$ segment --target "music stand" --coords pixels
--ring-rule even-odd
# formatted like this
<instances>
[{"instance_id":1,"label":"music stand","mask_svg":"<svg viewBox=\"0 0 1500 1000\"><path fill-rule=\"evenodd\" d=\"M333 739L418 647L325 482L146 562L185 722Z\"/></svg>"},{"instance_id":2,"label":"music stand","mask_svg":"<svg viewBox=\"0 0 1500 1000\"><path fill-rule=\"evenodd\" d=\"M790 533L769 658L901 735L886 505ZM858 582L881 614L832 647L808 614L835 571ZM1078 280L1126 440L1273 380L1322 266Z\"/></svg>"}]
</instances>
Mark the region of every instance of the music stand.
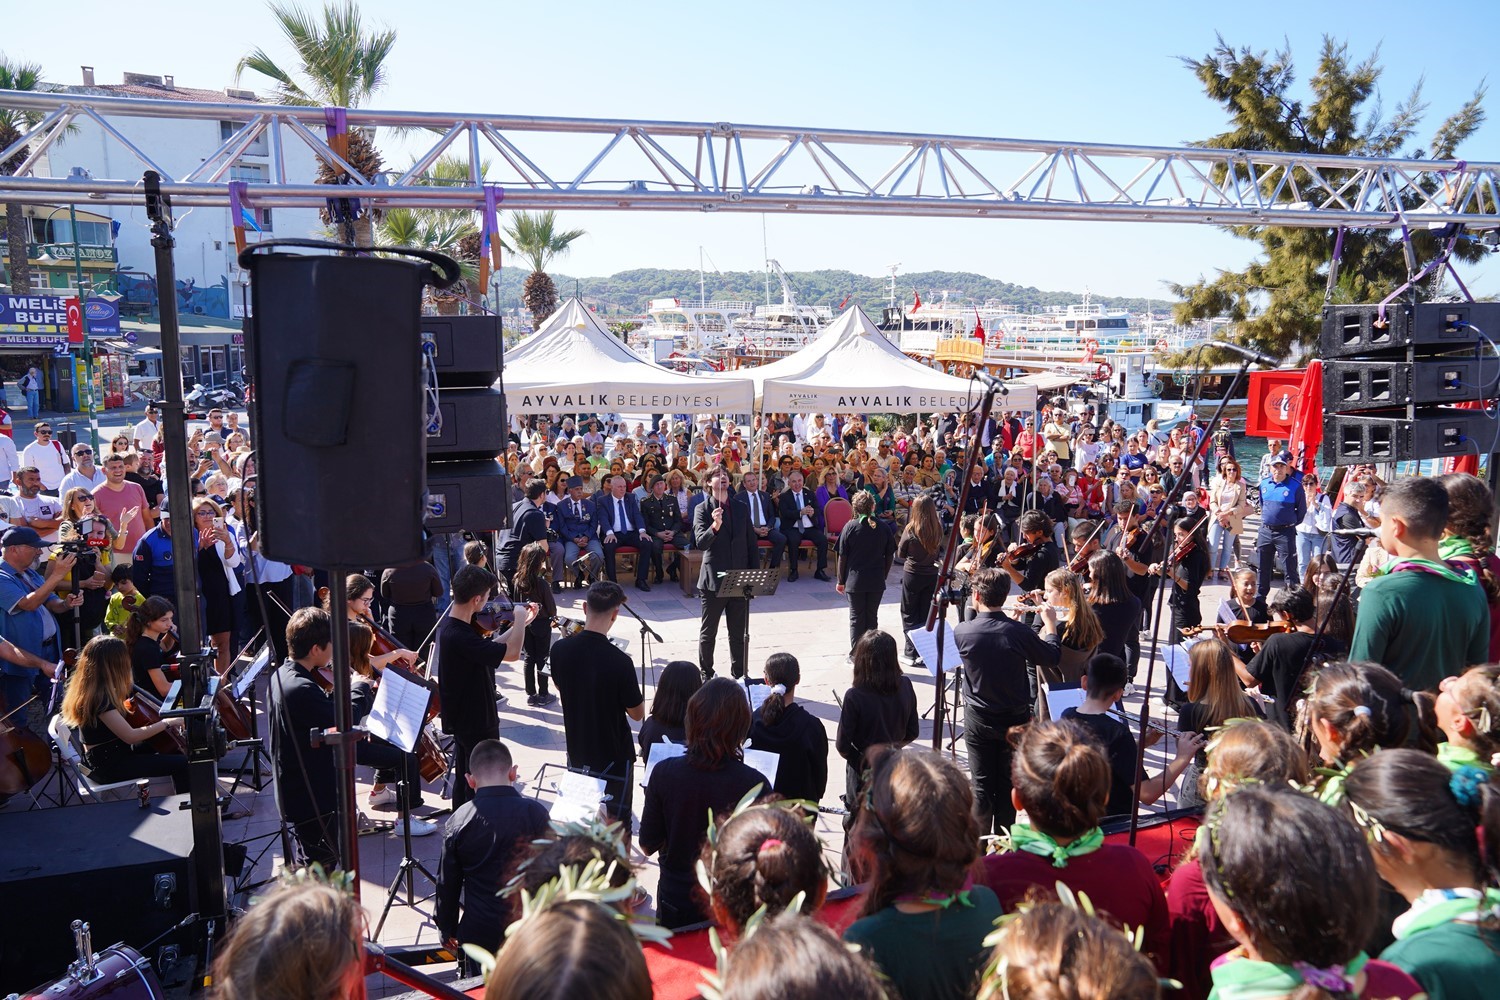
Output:
<instances>
[{"instance_id":1,"label":"music stand","mask_svg":"<svg viewBox=\"0 0 1500 1000\"><path fill-rule=\"evenodd\" d=\"M715 593L717 597L728 599L741 598L752 599L758 596L774 596L780 583L779 567L775 569L736 569L721 573ZM747 609L743 661L748 675L750 644L749 613Z\"/></svg>"},{"instance_id":2,"label":"music stand","mask_svg":"<svg viewBox=\"0 0 1500 1000\"><path fill-rule=\"evenodd\" d=\"M259 733L256 693L260 675L272 668L269 655L265 664L256 667L262 644L269 651L269 644L264 642L264 629L257 631L231 664L221 682L231 684L231 697L238 701L242 694L248 702L251 739L252 743L238 766L231 772L235 777L227 793L232 797L249 770L250 786L257 792L263 791L272 765L269 753ZM253 666L254 672L246 676Z\"/></svg>"}]
</instances>

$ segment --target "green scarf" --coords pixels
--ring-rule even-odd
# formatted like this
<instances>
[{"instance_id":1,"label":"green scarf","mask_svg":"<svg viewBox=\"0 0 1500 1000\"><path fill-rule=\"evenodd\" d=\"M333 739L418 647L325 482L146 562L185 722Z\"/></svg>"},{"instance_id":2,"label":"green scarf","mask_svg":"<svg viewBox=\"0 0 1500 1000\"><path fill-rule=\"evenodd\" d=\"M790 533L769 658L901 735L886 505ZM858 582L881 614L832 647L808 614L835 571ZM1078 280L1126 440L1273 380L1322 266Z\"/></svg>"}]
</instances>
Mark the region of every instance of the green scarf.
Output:
<instances>
[{"instance_id":1,"label":"green scarf","mask_svg":"<svg viewBox=\"0 0 1500 1000\"><path fill-rule=\"evenodd\" d=\"M1303 971L1292 965L1279 964L1237 957L1211 968L1213 986L1208 1000L1278 1000L1288 995L1306 982ZM1368 961L1368 956L1361 952L1344 967L1343 976L1352 981Z\"/></svg>"},{"instance_id":2,"label":"green scarf","mask_svg":"<svg viewBox=\"0 0 1500 1000\"><path fill-rule=\"evenodd\" d=\"M1449 742L1445 742L1438 745L1436 756L1439 762L1443 764L1451 771L1455 771L1464 766L1471 766L1479 768L1487 773L1493 774L1495 769L1489 761L1483 760L1472 749Z\"/></svg>"},{"instance_id":3,"label":"green scarf","mask_svg":"<svg viewBox=\"0 0 1500 1000\"><path fill-rule=\"evenodd\" d=\"M1469 569L1457 569L1444 563L1417 557L1397 557L1387 564L1378 575L1385 576L1401 570L1417 570L1445 578L1456 583L1470 585L1476 582L1476 575Z\"/></svg>"},{"instance_id":4,"label":"green scarf","mask_svg":"<svg viewBox=\"0 0 1500 1000\"><path fill-rule=\"evenodd\" d=\"M1467 917L1474 919L1491 915L1500 907L1500 890L1486 889L1481 900L1471 893L1455 896L1445 890L1429 890L1423 893L1407 912L1393 921L1392 930L1397 940L1403 940L1430 929Z\"/></svg>"},{"instance_id":5,"label":"green scarf","mask_svg":"<svg viewBox=\"0 0 1500 1000\"><path fill-rule=\"evenodd\" d=\"M1474 553L1474 547L1468 539L1456 536L1449 536L1441 539L1439 543L1439 555L1442 560L1447 560L1462 557L1472 557Z\"/></svg>"},{"instance_id":6,"label":"green scarf","mask_svg":"<svg viewBox=\"0 0 1500 1000\"><path fill-rule=\"evenodd\" d=\"M1050 836L1026 824L1016 823L1009 828L1010 846L1012 850L1025 852L1051 858L1053 867L1062 868L1067 866L1069 858L1096 852L1104 843L1104 835L1099 827L1092 828L1067 845L1060 844Z\"/></svg>"}]
</instances>

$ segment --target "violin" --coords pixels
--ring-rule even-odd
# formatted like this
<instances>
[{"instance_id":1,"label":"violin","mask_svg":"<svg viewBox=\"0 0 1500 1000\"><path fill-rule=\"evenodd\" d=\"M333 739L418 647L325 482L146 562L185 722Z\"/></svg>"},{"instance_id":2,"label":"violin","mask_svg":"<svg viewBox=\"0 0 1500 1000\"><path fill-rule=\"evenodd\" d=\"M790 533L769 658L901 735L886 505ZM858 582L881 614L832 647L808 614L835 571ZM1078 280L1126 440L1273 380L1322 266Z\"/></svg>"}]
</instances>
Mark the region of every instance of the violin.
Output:
<instances>
[{"instance_id":1,"label":"violin","mask_svg":"<svg viewBox=\"0 0 1500 1000\"><path fill-rule=\"evenodd\" d=\"M1227 641L1241 645L1253 643L1263 643L1274 635L1294 631L1296 627L1293 623L1286 621L1276 621L1258 624L1254 624L1247 621L1236 621L1236 622L1218 626Z\"/></svg>"},{"instance_id":2,"label":"violin","mask_svg":"<svg viewBox=\"0 0 1500 1000\"><path fill-rule=\"evenodd\" d=\"M1045 544L1046 538L1033 542L1016 544L1009 549L1004 556L1002 562L1013 562L1014 560L1028 558L1037 552Z\"/></svg>"}]
</instances>

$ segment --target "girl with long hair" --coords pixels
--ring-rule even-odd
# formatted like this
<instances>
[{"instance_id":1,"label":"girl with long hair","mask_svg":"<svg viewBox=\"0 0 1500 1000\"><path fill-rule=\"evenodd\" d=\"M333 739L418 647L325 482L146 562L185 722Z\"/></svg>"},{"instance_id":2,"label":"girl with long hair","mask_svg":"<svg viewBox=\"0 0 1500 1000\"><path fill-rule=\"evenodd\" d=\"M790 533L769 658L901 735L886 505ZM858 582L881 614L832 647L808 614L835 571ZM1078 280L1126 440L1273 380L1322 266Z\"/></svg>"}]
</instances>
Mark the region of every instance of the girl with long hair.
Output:
<instances>
[{"instance_id":1,"label":"girl with long hair","mask_svg":"<svg viewBox=\"0 0 1500 1000\"><path fill-rule=\"evenodd\" d=\"M751 748L780 754L773 790L786 799L804 800L816 803L821 800L827 786L829 741L823 723L793 699L801 679L799 662L791 653L779 652L768 657L763 673L763 681L770 690L753 718L750 736Z\"/></svg>"},{"instance_id":2,"label":"girl with long hair","mask_svg":"<svg viewBox=\"0 0 1500 1000\"><path fill-rule=\"evenodd\" d=\"M970 779L957 765L934 751L910 748L888 750L875 756L868 779L859 795L859 807L850 838L850 862L857 876L869 883L860 917L842 935L873 960L901 997L970 997L985 958L984 940L1003 911L994 891L973 881L971 870L979 852L979 831Z\"/></svg>"},{"instance_id":3,"label":"girl with long hair","mask_svg":"<svg viewBox=\"0 0 1500 1000\"><path fill-rule=\"evenodd\" d=\"M1103 642L1104 630L1092 606L1085 597L1081 578L1065 568L1059 568L1047 574L1042 595L1043 602L1061 610L1058 617L1067 616L1059 631L1061 658L1056 666L1038 664L1039 676L1049 684L1076 684L1086 673L1089 661Z\"/></svg>"},{"instance_id":4,"label":"girl with long hair","mask_svg":"<svg viewBox=\"0 0 1500 1000\"><path fill-rule=\"evenodd\" d=\"M655 688L651 708L639 731L639 744L643 763L648 762L651 746L665 739L678 745L685 744L685 719L688 702L704 683L702 671L692 661L676 660L668 663L662 670Z\"/></svg>"},{"instance_id":5,"label":"girl with long hair","mask_svg":"<svg viewBox=\"0 0 1500 1000\"><path fill-rule=\"evenodd\" d=\"M1342 1000L1419 996L1422 988L1398 969L1367 957L1362 948L1374 930L1378 918L1376 870L1363 833L1353 822L1310 796L1285 788L1251 785L1214 802L1198 834L1198 857L1209 897L1238 946L1211 964L1215 998L1288 996L1292 1000Z\"/></svg>"},{"instance_id":6,"label":"girl with long hair","mask_svg":"<svg viewBox=\"0 0 1500 1000\"><path fill-rule=\"evenodd\" d=\"M162 669L168 655L163 645L172 643L174 637L170 637L174 626L175 610L171 602L161 596L142 599L137 593L137 604L126 623L125 641L129 650L132 669L132 685L152 693L159 699L165 697L171 686Z\"/></svg>"},{"instance_id":7,"label":"girl with long hair","mask_svg":"<svg viewBox=\"0 0 1500 1000\"><path fill-rule=\"evenodd\" d=\"M197 551L197 574L203 605L206 638L217 651L216 671L222 676L229 669L235 650L230 646L234 625L233 598L241 588L233 569L240 564L241 558L224 518L224 510L218 503L206 497L194 498L191 506Z\"/></svg>"},{"instance_id":8,"label":"girl with long hair","mask_svg":"<svg viewBox=\"0 0 1500 1000\"><path fill-rule=\"evenodd\" d=\"M657 763L647 786L638 845L647 856L660 853L660 880L658 894L658 920L671 929L706 920L708 915L693 872L711 815L730 809L752 790L769 791L767 778L743 762L741 746L751 727L750 708L743 689L729 678L714 678L705 683L689 702L685 719L686 754Z\"/></svg>"},{"instance_id":9,"label":"girl with long hair","mask_svg":"<svg viewBox=\"0 0 1500 1000\"><path fill-rule=\"evenodd\" d=\"M615 910L591 899L571 899L554 904L513 928L499 952L484 993L485 1000L567 1000L586 995L592 1000L653 1000L652 984L641 944Z\"/></svg>"},{"instance_id":10,"label":"girl with long hair","mask_svg":"<svg viewBox=\"0 0 1500 1000\"><path fill-rule=\"evenodd\" d=\"M868 752L875 747L892 744L903 746L915 740L919 733L919 720L914 689L910 680L901 671L894 638L879 629L864 634L856 645L853 656L853 683L843 696L835 744L846 765L845 804L852 816L857 804L857 795Z\"/></svg>"},{"instance_id":11,"label":"girl with long hair","mask_svg":"<svg viewBox=\"0 0 1500 1000\"><path fill-rule=\"evenodd\" d=\"M213 961L211 995L217 1000L262 1000L269 997L298 997L307 1000L348 1000L364 996L364 980L366 921L357 899L350 891L318 878L300 878L283 882L261 897L235 925Z\"/></svg>"},{"instance_id":12,"label":"girl with long hair","mask_svg":"<svg viewBox=\"0 0 1500 1000\"><path fill-rule=\"evenodd\" d=\"M878 628L878 610L895 554L896 546L894 533L880 524L875 515L875 496L865 489L856 492L851 503L854 516L842 529L837 546L836 591L847 596L850 612L850 643L852 649L867 631Z\"/></svg>"},{"instance_id":13,"label":"girl with long hair","mask_svg":"<svg viewBox=\"0 0 1500 1000\"><path fill-rule=\"evenodd\" d=\"M1163 994L1159 976L1149 960L1136 951L1130 937L1101 918L1060 902L1038 902L1019 913L999 929L997 941L980 988L980 996L1010 1000L1057 1000L1061 995L1071 1000L1156 1000ZM1058 991L1065 982L1066 993Z\"/></svg>"},{"instance_id":14,"label":"girl with long hair","mask_svg":"<svg viewBox=\"0 0 1500 1000\"><path fill-rule=\"evenodd\" d=\"M1343 789L1358 821L1366 830L1376 870L1411 906L1392 922L1396 941L1381 953L1381 958L1410 974L1434 998L1489 996L1500 974L1500 796L1487 771L1467 764L1453 771L1424 753L1397 748L1377 754L1350 771Z\"/></svg>"},{"instance_id":15,"label":"girl with long hair","mask_svg":"<svg viewBox=\"0 0 1500 1000\"><path fill-rule=\"evenodd\" d=\"M1472 568L1486 595L1490 610L1490 634L1489 657L1491 661L1500 660L1500 556L1496 555L1492 526L1495 519L1495 503L1489 487L1481 480L1467 473L1452 473L1440 477L1438 481L1445 489L1449 503L1449 516L1439 547L1440 558Z\"/></svg>"},{"instance_id":16,"label":"girl with long hair","mask_svg":"<svg viewBox=\"0 0 1500 1000\"><path fill-rule=\"evenodd\" d=\"M1100 550L1089 557L1088 565L1090 582L1088 603L1103 632L1097 652L1118 656L1126 661L1132 677L1139 654L1139 630L1141 614L1141 601L1129 588L1127 569L1118 555L1108 550Z\"/></svg>"},{"instance_id":17,"label":"girl with long hair","mask_svg":"<svg viewBox=\"0 0 1500 1000\"><path fill-rule=\"evenodd\" d=\"M994 891L1007 912L1029 895L1052 896L1055 883L1061 882L1077 893L1086 893L1097 910L1121 924L1143 930L1145 951L1163 970L1168 956L1166 903L1160 882L1146 857L1130 846L1105 843L1099 823L1106 811L1112 777L1109 760L1087 730L1072 721L1034 722L1008 734L1013 751L1011 765L1012 799L1017 810L1025 810L1028 822L1011 825L1009 851L984 857L982 881Z\"/></svg>"},{"instance_id":18,"label":"girl with long hair","mask_svg":"<svg viewBox=\"0 0 1500 1000\"><path fill-rule=\"evenodd\" d=\"M1233 653L1226 643L1216 638L1205 638L1189 648L1190 673L1186 701L1178 709L1178 731L1202 733L1206 736L1221 728L1231 719L1261 718L1264 714L1255 700L1245 693L1235 670ZM1186 770L1178 805L1185 808L1198 807L1205 804L1199 788L1199 777L1207 763L1206 753L1200 751Z\"/></svg>"},{"instance_id":19,"label":"girl with long hair","mask_svg":"<svg viewBox=\"0 0 1500 1000\"><path fill-rule=\"evenodd\" d=\"M134 726L126 716L126 702L132 698L132 666L125 642L111 636L97 636L89 640L79 654L61 706L61 718L80 735L84 748L84 757L96 783L114 783L132 779L171 776L176 793L188 791L188 761L185 755L156 753L145 742L181 724L175 720L160 720L145 727Z\"/></svg>"},{"instance_id":20,"label":"girl with long hair","mask_svg":"<svg viewBox=\"0 0 1500 1000\"><path fill-rule=\"evenodd\" d=\"M993 510L983 514L965 515L974 518L972 542L960 547L954 567L955 579L961 585L964 599L958 603L959 621L966 621L978 614L971 604L972 590L970 582L980 570L998 566L1005 553L1004 528L1000 515Z\"/></svg>"},{"instance_id":21,"label":"girl with long hair","mask_svg":"<svg viewBox=\"0 0 1500 1000\"><path fill-rule=\"evenodd\" d=\"M827 927L806 916L786 912L768 919L728 954L722 1000L823 1000L831 996L846 1000L886 1000L888 994L878 972L866 958L847 949Z\"/></svg>"},{"instance_id":22,"label":"girl with long hair","mask_svg":"<svg viewBox=\"0 0 1500 1000\"><path fill-rule=\"evenodd\" d=\"M346 576L344 595L348 616L351 621L366 619L373 621L377 618L371 607L376 598L375 584L367 577L357 573ZM370 658L371 666L377 673L392 663L413 664L417 656L410 650L398 648L382 654L372 654ZM334 598L331 592L324 602L324 610L328 610L328 602Z\"/></svg>"},{"instance_id":23,"label":"girl with long hair","mask_svg":"<svg viewBox=\"0 0 1500 1000\"><path fill-rule=\"evenodd\" d=\"M1209 804L1243 786L1284 787L1305 785L1310 774L1306 753L1290 734L1272 723L1237 719L1218 731L1205 749L1209 761L1200 778L1198 795ZM1196 851L1191 851L1173 871L1167 889L1171 945L1170 976L1182 984L1182 1000L1206 1000L1211 990L1210 963L1236 945L1208 896Z\"/></svg>"},{"instance_id":24,"label":"girl with long hair","mask_svg":"<svg viewBox=\"0 0 1500 1000\"><path fill-rule=\"evenodd\" d=\"M1346 767L1379 750L1406 745L1412 724L1410 700L1405 696L1401 680L1385 667L1371 662L1331 662L1313 674L1299 713L1297 730L1309 752L1332 767Z\"/></svg>"},{"instance_id":25,"label":"girl with long hair","mask_svg":"<svg viewBox=\"0 0 1500 1000\"><path fill-rule=\"evenodd\" d=\"M908 522L902 532L896 549L895 558L902 561L901 593L900 610L904 633L924 628L937 583L938 565L945 539L935 500L924 492L913 501ZM917 652L909 638L905 640L905 656L910 660L917 660Z\"/></svg>"},{"instance_id":26,"label":"girl with long hair","mask_svg":"<svg viewBox=\"0 0 1500 1000\"><path fill-rule=\"evenodd\" d=\"M827 892L828 874L821 842L801 812L776 803L751 807L718 823L716 837L704 847L702 862L708 877L711 910L715 924L737 938L755 913L764 907L767 918L788 910L798 893L803 896L798 912L810 915L820 909Z\"/></svg>"},{"instance_id":27,"label":"girl with long hair","mask_svg":"<svg viewBox=\"0 0 1500 1000\"><path fill-rule=\"evenodd\" d=\"M538 614L527 627L523 645L525 682L529 706L544 707L553 703L556 698L548 692L548 676L545 670L552 637L552 620L558 612L550 581L550 549L548 540L526 543L519 556L513 583L517 601L539 604Z\"/></svg>"},{"instance_id":28,"label":"girl with long hair","mask_svg":"<svg viewBox=\"0 0 1500 1000\"><path fill-rule=\"evenodd\" d=\"M1500 753L1500 663L1470 667L1464 674L1442 680L1432 705L1432 725L1443 733L1445 741L1437 745L1437 759L1453 770L1469 764L1494 773L1494 756Z\"/></svg>"}]
</instances>

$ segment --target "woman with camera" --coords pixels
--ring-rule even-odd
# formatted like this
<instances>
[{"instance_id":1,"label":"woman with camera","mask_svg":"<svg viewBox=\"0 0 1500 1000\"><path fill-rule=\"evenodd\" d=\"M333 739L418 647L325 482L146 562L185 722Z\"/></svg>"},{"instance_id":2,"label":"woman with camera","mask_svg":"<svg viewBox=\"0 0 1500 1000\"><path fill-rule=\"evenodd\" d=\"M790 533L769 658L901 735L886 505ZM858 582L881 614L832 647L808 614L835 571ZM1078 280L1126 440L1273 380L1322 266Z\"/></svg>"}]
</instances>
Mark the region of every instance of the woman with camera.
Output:
<instances>
[{"instance_id":1,"label":"woman with camera","mask_svg":"<svg viewBox=\"0 0 1500 1000\"><path fill-rule=\"evenodd\" d=\"M232 569L240 563L240 554L226 525L223 508L207 496L194 498L192 505L193 523L197 548L198 576L205 624L204 633L216 650L216 669L221 676L228 670L233 658L231 639L234 626L233 595L241 589Z\"/></svg>"},{"instance_id":2,"label":"woman with camera","mask_svg":"<svg viewBox=\"0 0 1500 1000\"><path fill-rule=\"evenodd\" d=\"M110 573L116 560L115 553L125 550L129 538L118 531L105 515L97 511L94 496L90 490L75 486L64 494L63 517L58 530L58 537L65 550L74 552L79 556L73 580L85 601L78 609L80 629L83 635L89 635L99 627L107 610ZM124 512L124 516L133 519L139 510L132 508ZM128 561L130 557L125 555L118 561Z\"/></svg>"}]
</instances>

